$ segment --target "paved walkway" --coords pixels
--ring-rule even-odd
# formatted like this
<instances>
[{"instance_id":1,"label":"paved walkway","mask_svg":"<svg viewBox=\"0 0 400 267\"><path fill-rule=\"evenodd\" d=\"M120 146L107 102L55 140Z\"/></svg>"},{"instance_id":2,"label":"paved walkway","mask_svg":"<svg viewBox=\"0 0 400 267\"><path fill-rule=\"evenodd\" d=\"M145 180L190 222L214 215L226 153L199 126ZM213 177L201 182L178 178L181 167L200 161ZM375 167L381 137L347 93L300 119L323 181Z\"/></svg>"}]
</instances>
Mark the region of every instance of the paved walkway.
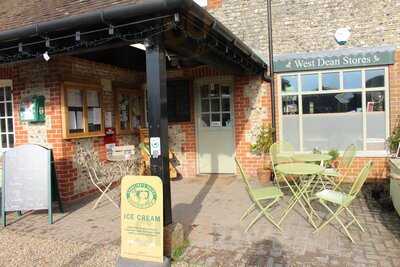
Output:
<instances>
[{"instance_id":1,"label":"paved walkway","mask_svg":"<svg viewBox=\"0 0 400 267\"><path fill-rule=\"evenodd\" d=\"M298 208L287 217L283 224L284 233L277 232L264 217L246 234L244 233L245 223L240 223L239 219L242 213L250 204L242 183L237 177L229 177L200 176L172 182L173 215L174 220L183 223L188 233L190 246L183 256L183 260L199 266L400 266L400 218L392 211L385 210L371 197L370 186L366 187L361 197L354 202L353 210L367 230L364 234L355 227L351 229L357 244L353 243L333 226L329 226L318 234L312 234L312 228L304 218L304 213ZM118 255L120 242L119 211L107 203L95 210L91 210L93 202L88 201L72 207L64 214L55 213L55 225L47 225L46 213L35 213L24 217L0 231L0 266L113 266ZM177 266L188 266L183 261ZM282 207L277 207L276 215Z\"/></svg>"}]
</instances>

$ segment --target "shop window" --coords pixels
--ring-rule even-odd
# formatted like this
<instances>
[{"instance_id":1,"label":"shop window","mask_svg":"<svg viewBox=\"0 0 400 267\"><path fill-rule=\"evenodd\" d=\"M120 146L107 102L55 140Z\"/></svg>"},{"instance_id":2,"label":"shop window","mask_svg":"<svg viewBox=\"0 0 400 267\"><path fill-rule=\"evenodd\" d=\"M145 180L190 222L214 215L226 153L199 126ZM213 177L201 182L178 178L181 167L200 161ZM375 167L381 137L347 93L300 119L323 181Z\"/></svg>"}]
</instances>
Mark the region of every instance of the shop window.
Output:
<instances>
[{"instance_id":1,"label":"shop window","mask_svg":"<svg viewBox=\"0 0 400 267\"><path fill-rule=\"evenodd\" d=\"M384 69L372 69L374 70L369 70L365 71L366 88L384 87L384 77L385 77L384 73Z\"/></svg>"},{"instance_id":2,"label":"shop window","mask_svg":"<svg viewBox=\"0 0 400 267\"><path fill-rule=\"evenodd\" d=\"M1 150L6 150L10 148L14 147L15 138L14 133L14 128L13 107L12 92L11 81L0 81L0 133L1 133L0 137L1 141ZM6 84L1 84L1 83L6 82Z\"/></svg>"},{"instance_id":3,"label":"shop window","mask_svg":"<svg viewBox=\"0 0 400 267\"><path fill-rule=\"evenodd\" d=\"M187 122L191 121L191 111L190 86L189 81L183 80L178 80L174 81L168 81L167 86L167 99L168 107L167 105L168 113L168 122ZM206 105L206 103L203 104Z\"/></svg>"},{"instance_id":4,"label":"shop window","mask_svg":"<svg viewBox=\"0 0 400 267\"><path fill-rule=\"evenodd\" d=\"M362 75L361 71L347 71L343 72L343 88L346 89L358 89L362 88Z\"/></svg>"},{"instance_id":5,"label":"shop window","mask_svg":"<svg viewBox=\"0 0 400 267\"><path fill-rule=\"evenodd\" d=\"M302 95L303 114L333 113L352 112L362 112L362 100L361 93L345 92L346 93L330 94Z\"/></svg>"},{"instance_id":6,"label":"shop window","mask_svg":"<svg viewBox=\"0 0 400 267\"><path fill-rule=\"evenodd\" d=\"M282 76L282 82L281 84L282 92L297 92L298 90L298 85L297 87L298 82L297 75L288 75L286 76Z\"/></svg>"},{"instance_id":7,"label":"shop window","mask_svg":"<svg viewBox=\"0 0 400 267\"><path fill-rule=\"evenodd\" d=\"M116 129L118 134L129 134L134 132L138 132L140 128L144 127L144 116L145 112L144 103L144 93L138 90L134 90L118 89L116 92L116 101L115 106L116 108L115 113Z\"/></svg>"},{"instance_id":8,"label":"shop window","mask_svg":"<svg viewBox=\"0 0 400 267\"><path fill-rule=\"evenodd\" d=\"M292 95L294 96L283 96L282 98L283 110L283 114L285 115L294 114L298 114L298 96L296 95Z\"/></svg>"},{"instance_id":9,"label":"shop window","mask_svg":"<svg viewBox=\"0 0 400 267\"><path fill-rule=\"evenodd\" d=\"M338 72L333 72L331 73L323 73L322 76L322 89L325 90L336 90L340 88L340 77Z\"/></svg>"},{"instance_id":10,"label":"shop window","mask_svg":"<svg viewBox=\"0 0 400 267\"><path fill-rule=\"evenodd\" d=\"M102 92L100 86L75 83L65 83L63 91L63 102L62 106L63 110L63 132L64 138L78 138L98 136L104 135Z\"/></svg>"},{"instance_id":11,"label":"shop window","mask_svg":"<svg viewBox=\"0 0 400 267\"><path fill-rule=\"evenodd\" d=\"M303 92L312 91L317 91L319 86L318 78L318 74L303 74L305 75L301 75L301 83L302 87L301 87Z\"/></svg>"},{"instance_id":12,"label":"shop window","mask_svg":"<svg viewBox=\"0 0 400 267\"><path fill-rule=\"evenodd\" d=\"M344 150L348 145L353 144L361 151L385 151L385 140L388 135L388 116L387 111L388 99L388 90L386 86L387 68L375 68L351 69L332 71L323 71L312 73L292 73L288 75L283 74L280 79L281 85L281 138L293 144L298 151L310 151L317 148L325 151L334 148ZM292 82L299 81L298 87L302 90L287 90L289 76Z\"/></svg>"}]
</instances>

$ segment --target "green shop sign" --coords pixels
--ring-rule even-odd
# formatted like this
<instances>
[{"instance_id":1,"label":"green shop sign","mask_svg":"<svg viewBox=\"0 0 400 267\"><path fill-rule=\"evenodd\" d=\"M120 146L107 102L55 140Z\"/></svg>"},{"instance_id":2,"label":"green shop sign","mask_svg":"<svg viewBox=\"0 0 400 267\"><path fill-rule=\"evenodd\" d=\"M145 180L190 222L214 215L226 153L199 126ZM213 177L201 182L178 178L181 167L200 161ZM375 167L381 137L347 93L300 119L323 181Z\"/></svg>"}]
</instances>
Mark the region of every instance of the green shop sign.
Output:
<instances>
[{"instance_id":1,"label":"green shop sign","mask_svg":"<svg viewBox=\"0 0 400 267\"><path fill-rule=\"evenodd\" d=\"M311 70L330 69L341 68L358 67L394 64L395 47L381 47L379 48L346 49L328 52L314 53L301 54L279 55L275 57L274 64L275 72L281 72L304 71Z\"/></svg>"}]
</instances>

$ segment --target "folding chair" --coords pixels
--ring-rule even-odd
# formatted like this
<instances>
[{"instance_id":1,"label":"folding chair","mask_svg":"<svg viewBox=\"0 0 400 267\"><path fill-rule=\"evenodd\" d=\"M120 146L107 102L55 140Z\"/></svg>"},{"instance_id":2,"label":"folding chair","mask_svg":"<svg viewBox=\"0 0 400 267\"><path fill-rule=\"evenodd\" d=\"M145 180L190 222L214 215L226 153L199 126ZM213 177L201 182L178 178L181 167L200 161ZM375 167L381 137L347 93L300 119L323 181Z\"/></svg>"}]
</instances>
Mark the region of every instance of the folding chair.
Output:
<instances>
[{"instance_id":1,"label":"folding chair","mask_svg":"<svg viewBox=\"0 0 400 267\"><path fill-rule=\"evenodd\" d=\"M355 243L348 229L351 225L355 222L358 226L363 232L365 231L358 220L354 215L349 208L352 202L357 196L366 180L372 165L372 161L369 161L363 168L360 172L353 184L348 194L341 192L326 189L316 194L319 199L320 203L332 214L330 218L317 228L314 232L315 233L322 229L334 219L342 226L345 232L352 242ZM339 217L344 211L348 213L352 219L350 222L345 225ZM333 211L325 202L329 202L338 206L337 210Z\"/></svg>"},{"instance_id":2,"label":"folding chair","mask_svg":"<svg viewBox=\"0 0 400 267\"><path fill-rule=\"evenodd\" d=\"M332 184L333 190L338 190L346 177L353 162L356 154L357 149L355 145L351 144L346 148L340 161L339 160L339 165L337 169L333 168L326 168L323 175L326 179L327 180Z\"/></svg>"},{"instance_id":3,"label":"folding chair","mask_svg":"<svg viewBox=\"0 0 400 267\"><path fill-rule=\"evenodd\" d=\"M264 216L274 225L281 231L280 227L274 220L272 216L268 211L269 208L283 197L283 194L278 187L272 186L257 188L252 188L250 184L246 175L237 159L235 157L235 161L240 171L241 175L246 187L247 193L248 191L249 196L253 203L244 213L240 219L242 222L254 209L258 208L260 211L256 217L251 221L245 230L246 233L257 221L259 219ZM270 203L265 206L261 203L267 200L271 200Z\"/></svg>"},{"instance_id":4,"label":"folding chair","mask_svg":"<svg viewBox=\"0 0 400 267\"><path fill-rule=\"evenodd\" d=\"M281 164L279 163L284 163L293 162L292 157L294 153L294 150L292 145L288 143L284 142L277 142L273 144L272 144L269 150L269 152L271 160L272 169L274 174L275 179L274 181L277 186L282 189L283 188L287 187L286 183L276 171L276 165ZM282 187L281 183L285 184Z\"/></svg>"},{"instance_id":5,"label":"folding chair","mask_svg":"<svg viewBox=\"0 0 400 267\"><path fill-rule=\"evenodd\" d=\"M90 161L85 163L87 171L91 181L96 188L102 193L95 203L92 209L96 209L101 200L105 197L116 207L119 208L119 207L115 202L109 195L111 186L118 176L119 179L123 177L123 172L121 167L117 165L109 166L112 167L119 167L119 176L117 171L113 168L106 168L103 164L103 166L96 161Z\"/></svg>"}]
</instances>

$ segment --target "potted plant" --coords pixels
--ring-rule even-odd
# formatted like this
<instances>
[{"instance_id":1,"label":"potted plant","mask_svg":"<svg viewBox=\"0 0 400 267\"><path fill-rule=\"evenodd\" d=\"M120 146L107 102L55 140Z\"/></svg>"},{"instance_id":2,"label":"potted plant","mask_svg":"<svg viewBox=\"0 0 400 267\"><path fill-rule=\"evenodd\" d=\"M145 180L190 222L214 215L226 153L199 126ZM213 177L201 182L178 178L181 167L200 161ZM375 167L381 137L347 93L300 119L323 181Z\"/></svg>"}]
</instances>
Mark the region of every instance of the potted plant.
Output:
<instances>
[{"instance_id":1,"label":"potted plant","mask_svg":"<svg viewBox=\"0 0 400 267\"><path fill-rule=\"evenodd\" d=\"M257 169L257 175L259 179L260 183L265 184L271 181L271 176L272 171L271 166L271 162L268 157L269 153L269 149L273 142L273 135L275 134L275 130L269 125L264 124L259 128L259 132L256 138L256 142L251 145L251 152L262 157L263 161L262 167Z\"/></svg>"},{"instance_id":2,"label":"potted plant","mask_svg":"<svg viewBox=\"0 0 400 267\"><path fill-rule=\"evenodd\" d=\"M339 155L339 151L336 149L332 149L328 151L328 155L332 156L330 157L332 158L328 161L327 162L327 167L330 168L338 168L339 163L338 159Z\"/></svg>"},{"instance_id":3,"label":"potted plant","mask_svg":"<svg viewBox=\"0 0 400 267\"><path fill-rule=\"evenodd\" d=\"M395 128L392 133L387 140L387 144L389 149L392 154L397 154L397 152L400 141L400 128L399 126ZM395 155L397 156L399 155Z\"/></svg>"}]
</instances>

